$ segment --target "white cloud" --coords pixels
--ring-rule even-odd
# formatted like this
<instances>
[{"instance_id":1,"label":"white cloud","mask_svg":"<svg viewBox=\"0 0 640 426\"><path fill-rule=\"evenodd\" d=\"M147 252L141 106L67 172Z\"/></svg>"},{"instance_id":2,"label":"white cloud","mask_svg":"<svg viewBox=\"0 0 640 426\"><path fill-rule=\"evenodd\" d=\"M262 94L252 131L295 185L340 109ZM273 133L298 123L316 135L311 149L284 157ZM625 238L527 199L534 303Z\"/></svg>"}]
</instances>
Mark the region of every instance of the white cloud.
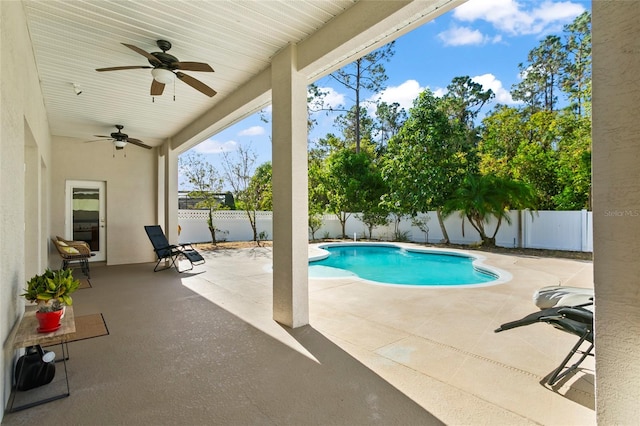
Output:
<instances>
[{"instance_id":1,"label":"white cloud","mask_svg":"<svg viewBox=\"0 0 640 426\"><path fill-rule=\"evenodd\" d=\"M219 141L211 139L208 139L203 142L195 146L193 150L199 153L206 154L220 154L226 152L231 152L237 150L238 144L235 140L231 140L224 142Z\"/></svg>"},{"instance_id":2,"label":"white cloud","mask_svg":"<svg viewBox=\"0 0 640 426\"><path fill-rule=\"evenodd\" d=\"M447 88L435 88L437 89L433 89L432 91L435 97L440 98L441 98L448 92Z\"/></svg>"},{"instance_id":3,"label":"white cloud","mask_svg":"<svg viewBox=\"0 0 640 426\"><path fill-rule=\"evenodd\" d=\"M344 105L345 101L345 95L336 91L334 88L328 87L319 87L319 90L326 94L323 98L323 103L321 104L312 105L313 110L325 109L338 108Z\"/></svg>"},{"instance_id":4,"label":"white cloud","mask_svg":"<svg viewBox=\"0 0 640 426\"><path fill-rule=\"evenodd\" d=\"M519 103L512 99L511 95L509 91L503 87L502 82L496 78L493 74L488 73L470 78L472 81L481 84L484 91L491 89L495 95L494 102L507 105Z\"/></svg>"},{"instance_id":5,"label":"white cloud","mask_svg":"<svg viewBox=\"0 0 640 426\"><path fill-rule=\"evenodd\" d=\"M380 101L385 102L388 104L397 103L404 109L407 111L413 106L413 101L425 88L421 86L416 80L408 80L398 86L394 86L388 87L383 91L368 99L368 111L370 115L375 116L375 104Z\"/></svg>"},{"instance_id":6,"label":"white cloud","mask_svg":"<svg viewBox=\"0 0 640 426\"><path fill-rule=\"evenodd\" d=\"M478 30L474 30L468 27L461 27L455 26L438 34L438 36L443 42L445 46L477 45L485 44L490 41L489 37L485 36Z\"/></svg>"},{"instance_id":7,"label":"white cloud","mask_svg":"<svg viewBox=\"0 0 640 426\"><path fill-rule=\"evenodd\" d=\"M513 35L541 34L559 30L564 25L569 23L577 16L586 10L581 4L569 1L556 1L546 0L542 2L534 2L520 3L515 0L470 0L453 10L454 19L465 22L473 22L477 20L483 20L491 24L497 30ZM528 4L534 6L527 9Z\"/></svg>"},{"instance_id":8,"label":"white cloud","mask_svg":"<svg viewBox=\"0 0 640 426\"><path fill-rule=\"evenodd\" d=\"M241 136L255 136L265 134L265 130L264 127L260 126L253 126L239 132L238 135Z\"/></svg>"}]
</instances>

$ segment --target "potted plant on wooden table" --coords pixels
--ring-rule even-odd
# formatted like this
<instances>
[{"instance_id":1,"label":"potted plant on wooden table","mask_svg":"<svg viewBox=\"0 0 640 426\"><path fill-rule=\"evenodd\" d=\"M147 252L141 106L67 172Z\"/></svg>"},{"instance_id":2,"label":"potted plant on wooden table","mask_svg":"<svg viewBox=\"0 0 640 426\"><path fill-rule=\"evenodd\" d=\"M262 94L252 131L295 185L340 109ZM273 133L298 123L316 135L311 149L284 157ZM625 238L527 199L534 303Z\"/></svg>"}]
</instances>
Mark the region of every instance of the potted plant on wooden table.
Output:
<instances>
[{"instance_id":1,"label":"potted plant on wooden table","mask_svg":"<svg viewBox=\"0 0 640 426\"><path fill-rule=\"evenodd\" d=\"M38 305L36 315L39 322L38 332L46 333L56 331L60 326L60 321L64 313L64 305L72 305L72 299L70 295L77 290L80 284L79 280L73 278L72 269L64 269L53 271L47 268L43 275L36 275L27 282L27 287L22 295L27 300Z\"/></svg>"}]
</instances>

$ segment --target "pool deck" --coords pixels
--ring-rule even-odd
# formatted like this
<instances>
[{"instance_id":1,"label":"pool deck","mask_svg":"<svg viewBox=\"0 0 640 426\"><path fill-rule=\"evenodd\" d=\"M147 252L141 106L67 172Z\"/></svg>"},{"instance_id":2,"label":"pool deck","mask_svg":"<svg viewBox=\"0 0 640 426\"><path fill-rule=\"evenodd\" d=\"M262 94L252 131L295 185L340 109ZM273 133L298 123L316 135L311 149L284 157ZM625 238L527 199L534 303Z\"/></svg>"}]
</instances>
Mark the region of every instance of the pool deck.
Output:
<instances>
[{"instance_id":1,"label":"pool deck","mask_svg":"<svg viewBox=\"0 0 640 426\"><path fill-rule=\"evenodd\" d=\"M594 397L594 362L591 356L582 364L580 372L561 381L552 388L544 384L546 378L560 363L578 339L544 324L536 324L495 334L493 330L502 323L518 319L537 310L532 300L533 292L544 286L557 285L593 288L593 262L563 259L496 254L488 252L465 251L473 255L481 255L485 264L499 268L511 274L511 280L500 285L472 288L396 288L353 279L310 279L311 323L320 331L430 412L448 424L507 424L584 425L595 424ZM408 247L424 247L410 244L397 244ZM316 253L316 246L310 246L310 253Z\"/></svg>"},{"instance_id":2,"label":"pool deck","mask_svg":"<svg viewBox=\"0 0 640 426\"><path fill-rule=\"evenodd\" d=\"M587 359L580 370L549 388L544 379L557 367L577 339L546 324L536 324L495 334L497 326L536 311L531 295L542 286L559 285L593 288L593 262L482 252L486 263L509 272L513 279L500 285L471 288L412 288L377 285L357 279L309 279L310 325L292 330L272 320L272 248L259 248L203 252L207 263L181 275L173 271L153 272L153 264L92 267L91 288L77 291L74 296L75 316L102 312L110 335L71 343L69 366L71 397L5 416L2 425L35 424L140 424L395 425L432 424L471 425L595 425L593 359Z\"/></svg>"}]
</instances>

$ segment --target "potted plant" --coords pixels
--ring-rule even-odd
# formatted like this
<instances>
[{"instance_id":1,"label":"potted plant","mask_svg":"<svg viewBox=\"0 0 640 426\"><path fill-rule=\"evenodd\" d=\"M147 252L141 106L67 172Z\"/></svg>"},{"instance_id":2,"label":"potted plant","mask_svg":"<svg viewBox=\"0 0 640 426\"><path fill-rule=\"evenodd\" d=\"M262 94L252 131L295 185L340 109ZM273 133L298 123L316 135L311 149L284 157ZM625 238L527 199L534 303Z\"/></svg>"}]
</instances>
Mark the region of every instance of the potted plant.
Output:
<instances>
[{"instance_id":1,"label":"potted plant","mask_svg":"<svg viewBox=\"0 0 640 426\"><path fill-rule=\"evenodd\" d=\"M39 322L38 332L51 332L57 330L60 326L60 320L64 314L64 305L72 305L72 299L70 295L77 290L80 284L79 280L73 278L71 269L64 269L53 271L47 268L43 275L36 275L27 282L27 287L22 295L27 300L38 305L36 316Z\"/></svg>"}]
</instances>

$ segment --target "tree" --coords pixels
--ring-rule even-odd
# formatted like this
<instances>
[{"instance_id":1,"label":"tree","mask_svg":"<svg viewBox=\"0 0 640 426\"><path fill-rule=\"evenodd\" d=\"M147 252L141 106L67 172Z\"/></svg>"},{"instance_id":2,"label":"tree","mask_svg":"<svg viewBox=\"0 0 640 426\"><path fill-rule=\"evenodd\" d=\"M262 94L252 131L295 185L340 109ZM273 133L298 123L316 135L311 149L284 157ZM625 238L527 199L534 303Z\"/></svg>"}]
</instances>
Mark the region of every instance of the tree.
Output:
<instances>
[{"instance_id":1,"label":"tree","mask_svg":"<svg viewBox=\"0 0 640 426\"><path fill-rule=\"evenodd\" d=\"M565 46L566 54L566 62L561 79L561 86L568 95L571 105L572 110L579 115L585 114L585 104L591 103L591 16L589 12L585 12L577 17L572 24L565 26L566 40Z\"/></svg>"},{"instance_id":2,"label":"tree","mask_svg":"<svg viewBox=\"0 0 640 426\"><path fill-rule=\"evenodd\" d=\"M512 87L512 96L514 100L524 101L531 113L541 110L554 111L558 98L556 90L560 85L560 74L566 61L566 53L559 37L554 35L549 35L535 48L528 53L528 64L520 63L519 67L523 80Z\"/></svg>"},{"instance_id":3,"label":"tree","mask_svg":"<svg viewBox=\"0 0 640 426\"><path fill-rule=\"evenodd\" d=\"M315 233L319 230L322 225L322 215L326 210L329 203L325 185L323 157L315 155L310 155L308 161L308 210L309 214L308 223L312 239L315 239Z\"/></svg>"},{"instance_id":4,"label":"tree","mask_svg":"<svg viewBox=\"0 0 640 426\"><path fill-rule=\"evenodd\" d=\"M500 107L483 120L482 139L479 145L480 167L481 174L493 174L500 177L523 181L534 189L537 199L536 203L539 209L552 210L562 210L587 208L590 204L591 170L591 126L589 117L576 115L571 109L556 111L539 111L531 115L513 108Z\"/></svg>"},{"instance_id":5,"label":"tree","mask_svg":"<svg viewBox=\"0 0 640 426\"><path fill-rule=\"evenodd\" d=\"M559 192L552 197L556 209L565 210L591 209L591 122L590 117L579 116L574 114L563 114L559 120L559 126L562 137L557 154L557 165L556 170Z\"/></svg>"},{"instance_id":6,"label":"tree","mask_svg":"<svg viewBox=\"0 0 640 426\"><path fill-rule=\"evenodd\" d=\"M398 134L389 141L382 171L382 175L389 189L383 198L383 202L388 211L395 214L398 220L405 215L414 216L418 213L432 209L437 211L440 225L444 236L444 242L449 242L441 213L441 209L446 201L462 181L469 169L474 169L476 153L468 146L464 127L460 122L450 121L441 104L441 100L435 97L431 91L427 89L418 96L409 112L409 117Z\"/></svg>"},{"instance_id":7,"label":"tree","mask_svg":"<svg viewBox=\"0 0 640 426\"><path fill-rule=\"evenodd\" d=\"M254 173L250 180L248 189L252 194L256 201L257 209L261 211L271 211L273 207L272 180L272 165L271 161L267 161L256 168Z\"/></svg>"},{"instance_id":8,"label":"tree","mask_svg":"<svg viewBox=\"0 0 640 426\"><path fill-rule=\"evenodd\" d=\"M369 238L372 238L373 229L379 226L383 226L388 224L388 212L381 203L382 198L388 189L383 179L379 164L374 160L370 154L368 160L365 164L364 172L361 177L361 181L362 199L360 219L366 225L369 232ZM360 155L364 154L363 150Z\"/></svg>"},{"instance_id":9,"label":"tree","mask_svg":"<svg viewBox=\"0 0 640 426\"><path fill-rule=\"evenodd\" d=\"M465 76L454 77L452 81L447 87L447 92L444 96L444 107L450 118L458 121L464 125L469 131L474 133L475 125L475 120L483 106L489 101L494 98L494 94L491 89L484 91L482 85L472 81L470 77Z\"/></svg>"},{"instance_id":10,"label":"tree","mask_svg":"<svg viewBox=\"0 0 640 426\"><path fill-rule=\"evenodd\" d=\"M502 105L498 105L494 110L483 119L482 123L480 140L478 148L480 163L479 167L482 174L493 174L502 177L513 178L512 161L518 151L520 144L527 139L527 132L523 122L523 114L518 109Z\"/></svg>"},{"instance_id":11,"label":"tree","mask_svg":"<svg viewBox=\"0 0 640 426\"><path fill-rule=\"evenodd\" d=\"M223 166L226 180L231 186L235 195L236 205L246 212L253 234L253 241L259 242L256 220L256 211L259 209L265 195L261 187L257 186L251 187L254 165L258 155L250 147L246 148L239 146L234 158L227 152L223 153Z\"/></svg>"},{"instance_id":12,"label":"tree","mask_svg":"<svg viewBox=\"0 0 640 426\"><path fill-rule=\"evenodd\" d=\"M534 194L531 187L521 182L489 175L469 174L443 208L443 213L446 217L456 211L460 212L461 217L466 218L473 227L479 234L483 245L490 246L495 246L495 238L503 220L510 224L509 209L521 209L534 207ZM493 233L490 237L486 231L485 226L492 216L498 220Z\"/></svg>"},{"instance_id":13,"label":"tree","mask_svg":"<svg viewBox=\"0 0 640 426\"><path fill-rule=\"evenodd\" d=\"M361 100L363 91L378 92L382 90L387 79L386 70L382 62L388 62L395 52L393 51L395 42L392 42L358 59L352 63L330 74L330 77L350 90L354 93L354 130L356 153L360 153L361 131L361 115L362 109Z\"/></svg>"},{"instance_id":14,"label":"tree","mask_svg":"<svg viewBox=\"0 0 640 426\"><path fill-rule=\"evenodd\" d=\"M390 138L394 136L399 132L407 118L407 112L396 102L389 104L385 102L378 102L376 109L377 125L375 129L378 136L378 152L381 153L386 149L386 146Z\"/></svg>"},{"instance_id":15,"label":"tree","mask_svg":"<svg viewBox=\"0 0 640 426\"><path fill-rule=\"evenodd\" d=\"M345 142L345 145L356 148L356 153L358 153L362 145L371 143L373 139L374 125L374 121L368 114L366 108L360 107L359 113L355 105L351 109L344 114L337 117L335 121L336 124L341 131Z\"/></svg>"},{"instance_id":16,"label":"tree","mask_svg":"<svg viewBox=\"0 0 640 426\"><path fill-rule=\"evenodd\" d=\"M220 231L213 222L213 212L224 207L216 198L216 194L222 191L223 180L214 168L205 158L202 154L191 152L187 154L179 157L179 166L180 172L184 175L191 186L192 190L189 194L190 197L202 199L196 206L199 208L204 208L208 209L208 216L207 223L212 239L213 245L217 244L216 231Z\"/></svg>"},{"instance_id":17,"label":"tree","mask_svg":"<svg viewBox=\"0 0 640 426\"><path fill-rule=\"evenodd\" d=\"M309 230L311 235L311 239L315 241L316 240L315 233L321 228L323 223L322 216L321 214L314 213L310 213L309 215L308 222Z\"/></svg>"},{"instance_id":18,"label":"tree","mask_svg":"<svg viewBox=\"0 0 640 426\"><path fill-rule=\"evenodd\" d=\"M389 222L389 215L387 211L383 208L377 205L375 207L368 209L359 215L359 219L364 223L367 228L369 235L369 239L372 239L372 233L375 228L379 226L386 226Z\"/></svg>"},{"instance_id":19,"label":"tree","mask_svg":"<svg viewBox=\"0 0 640 426\"><path fill-rule=\"evenodd\" d=\"M334 213L340 222L342 230L342 238L346 238L346 222L352 213L362 211L367 204L367 200L372 198L372 184L376 179L370 156L366 152L356 153L350 150L340 150L330 154L324 164L324 170L321 177L327 201L327 211Z\"/></svg>"}]
</instances>

